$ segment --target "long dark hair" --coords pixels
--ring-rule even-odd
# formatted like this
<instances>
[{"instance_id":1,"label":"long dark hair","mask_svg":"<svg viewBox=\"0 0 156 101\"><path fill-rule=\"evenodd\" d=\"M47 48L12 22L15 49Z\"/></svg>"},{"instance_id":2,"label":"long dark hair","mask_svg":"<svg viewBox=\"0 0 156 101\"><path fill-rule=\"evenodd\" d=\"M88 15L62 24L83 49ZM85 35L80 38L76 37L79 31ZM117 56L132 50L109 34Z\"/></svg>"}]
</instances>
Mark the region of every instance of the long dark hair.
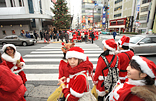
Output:
<instances>
[{"instance_id":1,"label":"long dark hair","mask_svg":"<svg viewBox=\"0 0 156 101\"><path fill-rule=\"evenodd\" d=\"M133 68L141 72L142 73L144 72L142 71L139 64L133 59L129 62L129 63L131 67L132 68ZM145 78L145 84L148 85L153 85L155 83L155 79L150 77L148 74Z\"/></svg>"},{"instance_id":2,"label":"long dark hair","mask_svg":"<svg viewBox=\"0 0 156 101\"><path fill-rule=\"evenodd\" d=\"M2 63L1 52L0 54L0 63Z\"/></svg>"},{"instance_id":3,"label":"long dark hair","mask_svg":"<svg viewBox=\"0 0 156 101\"><path fill-rule=\"evenodd\" d=\"M13 47L9 46L10 48L14 50L14 54L15 53L15 49ZM6 53L7 49L7 47L4 52L7 54L7 51Z\"/></svg>"}]
</instances>

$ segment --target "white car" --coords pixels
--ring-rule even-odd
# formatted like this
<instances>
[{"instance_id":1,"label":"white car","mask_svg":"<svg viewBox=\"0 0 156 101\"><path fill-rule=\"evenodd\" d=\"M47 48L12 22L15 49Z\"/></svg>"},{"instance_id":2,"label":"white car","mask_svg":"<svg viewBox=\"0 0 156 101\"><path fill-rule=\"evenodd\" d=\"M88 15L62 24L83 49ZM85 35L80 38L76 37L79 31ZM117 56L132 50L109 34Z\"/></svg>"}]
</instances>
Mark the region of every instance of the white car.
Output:
<instances>
[{"instance_id":1,"label":"white car","mask_svg":"<svg viewBox=\"0 0 156 101\"><path fill-rule=\"evenodd\" d=\"M133 52L134 50L135 55L151 55L156 54L156 35L134 35L136 36L131 36L130 38L130 42L129 47Z\"/></svg>"}]
</instances>

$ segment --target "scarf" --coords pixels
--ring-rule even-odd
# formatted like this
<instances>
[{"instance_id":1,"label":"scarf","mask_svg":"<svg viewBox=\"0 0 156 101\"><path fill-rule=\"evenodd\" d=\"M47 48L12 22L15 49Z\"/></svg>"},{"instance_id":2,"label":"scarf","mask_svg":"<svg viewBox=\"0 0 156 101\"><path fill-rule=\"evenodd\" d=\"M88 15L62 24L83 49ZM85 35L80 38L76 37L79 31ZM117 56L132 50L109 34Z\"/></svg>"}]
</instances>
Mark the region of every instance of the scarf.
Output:
<instances>
[{"instance_id":1,"label":"scarf","mask_svg":"<svg viewBox=\"0 0 156 101\"><path fill-rule=\"evenodd\" d=\"M84 71L88 71L89 72L89 76L93 75L92 74L93 68L93 64L88 60L81 62L80 64L72 68L69 64L70 63L67 63L67 67L66 71L67 71L69 75L73 75L79 72Z\"/></svg>"}]
</instances>

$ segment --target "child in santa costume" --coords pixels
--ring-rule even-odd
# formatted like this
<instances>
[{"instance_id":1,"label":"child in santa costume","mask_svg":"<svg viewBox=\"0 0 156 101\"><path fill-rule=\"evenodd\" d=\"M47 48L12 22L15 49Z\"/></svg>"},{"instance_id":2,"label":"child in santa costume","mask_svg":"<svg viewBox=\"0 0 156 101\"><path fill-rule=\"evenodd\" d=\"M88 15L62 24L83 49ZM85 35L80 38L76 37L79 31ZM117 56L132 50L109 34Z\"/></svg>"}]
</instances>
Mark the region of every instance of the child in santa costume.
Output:
<instances>
[{"instance_id":1,"label":"child in santa costume","mask_svg":"<svg viewBox=\"0 0 156 101\"><path fill-rule=\"evenodd\" d=\"M115 41L113 40L115 39L107 39L109 40L104 40L101 42L105 45L103 47L104 51L99 57L96 68L95 73L93 79L93 81L96 86L96 90L98 94L98 101L102 101L104 100L104 96L109 92L105 91L105 87L103 86L101 86L104 81L103 75L102 72L104 73L104 77L106 78L108 73L108 69L107 69L103 71L102 70L106 67L108 66L106 64L102 57L103 56L105 56L109 63L110 63L113 57L114 57L114 60L113 60L111 65L110 66L111 68L115 67L117 60L117 55L114 54L116 54L115 52L117 49L117 45ZM117 67L120 68L120 66L121 65L117 64ZM119 63L119 60L118 61Z\"/></svg>"},{"instance_id":2,"label":"child in santa costume","mask_svg":"<svg viewBox=\"0 0 156 101\"><path fill-rule=\"evenodd\" d=\"M90 76L93 70L93 65L90 61L86 60L86 55L84 54L84 50L79 47L73 47L68 51L67 52L66 57L68 60L67 64L65 65L64 66L65 71L64 73L64 77L60 78L59 81L58 85L62 85L61 86L63 90L62 91L67 101L77 101L83 96L84 92L87 92L88 90L86 78L87 75L87 71L88 71ZM84 76L85 74L86 76Z\"/></svg>"},{"instance_id":3,"label":"child in santa costume","mask_svg":"<svg viewBox=\"0 0 156 101\"><path fill-rule=\"evenodd\" d=\"M12 44L6 44L2 47L2 51L4 52L1 57L2 57L2 59L6 61L7 65L13 73L18 74L20 75L23 81L23 84L25 84L26 80L27 82L26 76L23 70L23 69L25 65L25 63L20 53L16 51L16 47Z\"/></svg>"},{"instance_id":4,"label":"child in santa costume","mask_svg":"<svg viewBox=\"0 0 156 101\"><path fill-rule=\"evenodd\" d=\"M134 56L134 52L129 49L129 44L130 38L124 35L118 42L119 52L118 54L117 54L120 60L120 65L119 78L122 84L123 83L124 83L127 77L127 70L126 69L129 64L130 61L133 56Z\"/></svg>"},{"instance_id":5,"label":"child in santa costume","mask_svg":"<svg viewBox=\"0 0 156 101\"><path fill-rule=\"evenodd\" d=\"M122 83L117 83L117 85L114 89L110 95L109 100L110 101L156 101L156 86L154 85L155 83L156 70L156 66L153 61L146 59L148 58L137 56L133 56L131 61L130 62L128 67L127 68L127 75L128 79L124 84Z\"/></svg>"},{"instance_id":6,"label":"child in santa costume","mask_svg":"<svg viewBox=\"0 0 156 101\"><path fill-rule=\"evenodd\" d=\"M2 61L1 57L0 59L0 101L27 101L24 99L24 95L26 91L26 87L24 85L22 80L20 76L13 73L12 72L6 65L6 62L4 61ZM1 53L0 55L1 56Z\"/></svg>"}]
</instances>

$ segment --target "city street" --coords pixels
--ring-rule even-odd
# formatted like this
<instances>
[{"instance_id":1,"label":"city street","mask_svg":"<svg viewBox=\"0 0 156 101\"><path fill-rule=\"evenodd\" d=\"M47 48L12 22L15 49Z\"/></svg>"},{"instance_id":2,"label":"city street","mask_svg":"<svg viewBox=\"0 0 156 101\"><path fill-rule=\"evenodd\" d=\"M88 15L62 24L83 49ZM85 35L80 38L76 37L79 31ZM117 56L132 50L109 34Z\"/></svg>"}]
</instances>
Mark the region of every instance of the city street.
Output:
<instances>
[{"instance_id":1,"label":"city street","mask_svg":"<svg viewBox=\"0 0 156 101\"><path fill-rule=\"evenodd\" d=\"M59 61L62 59L63 55L61 49L61 43L52 43L48 44L44 43L34 45L30 46L23 47L25 46L15 46L17 47L17 51L19 51L23 57L24 60L26 64L24 71L26 74L28 80L26 84L27 89L28 91L26 92L27 96L26 100L29 101L46 101L48 97L58 86L57 87L58 80L57 82L58 75ZM84 49L86 55L87 54L89 56L89 60L93 63L94 67L95 68L96 68L96 64L98 59L98 57L103 51L103 47L102 43L101 43L103 39L107 39L112 38L112 35L100 35L100 39L95 41L94 40L94 44L82 42L83 43L79 42L74 46L79 46ZM156 64L156 61L155 56L145 56L149 59L155 62ZM123 36L121 35L116 37L116 41L118 41L119 38ZM92 88L92 83L90 80L90 84ZM0 50L2 47L3 46L0 46Z\"/></svg>"}]
</instances>

